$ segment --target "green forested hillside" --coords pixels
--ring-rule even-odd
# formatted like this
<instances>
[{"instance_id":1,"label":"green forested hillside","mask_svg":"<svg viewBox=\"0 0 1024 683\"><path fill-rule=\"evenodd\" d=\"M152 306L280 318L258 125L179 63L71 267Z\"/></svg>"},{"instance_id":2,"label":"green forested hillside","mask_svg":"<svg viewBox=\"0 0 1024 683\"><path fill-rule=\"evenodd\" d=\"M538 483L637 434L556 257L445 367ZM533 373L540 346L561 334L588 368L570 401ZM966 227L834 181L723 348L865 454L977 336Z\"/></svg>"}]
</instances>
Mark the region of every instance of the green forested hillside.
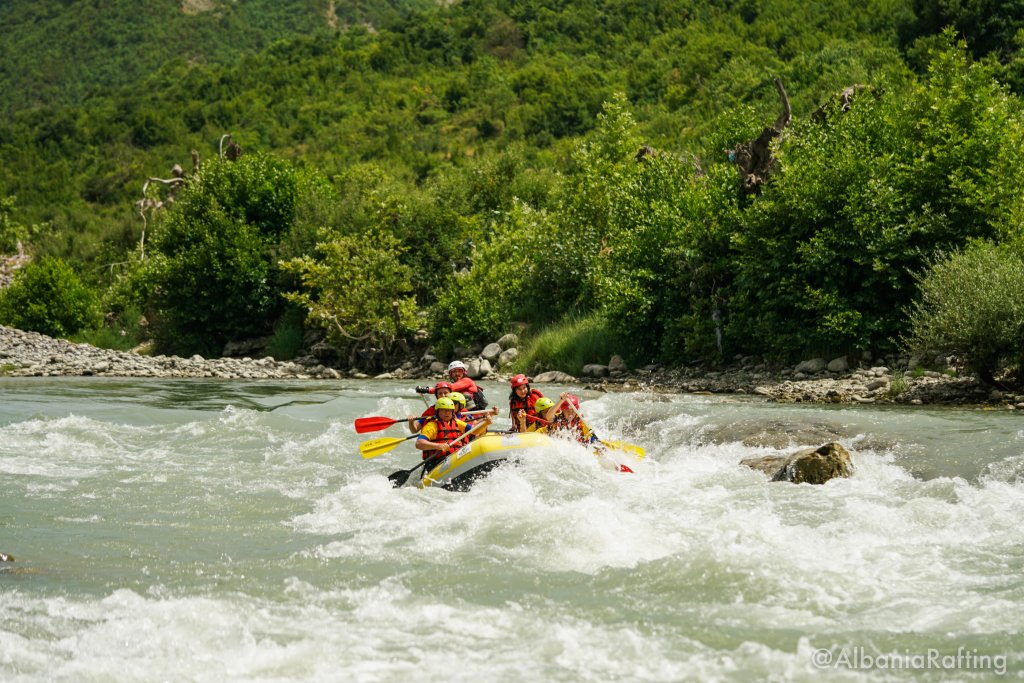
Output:
<instances>
[{"instance_id":1,"label":"green forested hillside","mask_svg":"<svg viewBox=\"0 0 1024 683\"><path fill-rule=\"evenodd\" d=\"M378 26L400 19L410 8L431 6L431 0L400 0L365 3L331 2L324 0L159 0L144 2L123 0L9 0L0 5L0 92L6 93L0 104L0 114L48 104L76 103L107 88L132 84L176 58L191 64L222 64L263 49L278 40L363 22Z\"/></svg>"},{"instance_id":2,"label":"green forested hillside","mask_svg":"<svg viewBox=\"0 0 1024 683\"><path fill-rule=\"evenodd\" d=\"M336 5L331 28L326 3L230 3L202 15L184 15L173 2L160 50L122 14L93 3L12 3L0 11L34 26L64 22L94 26L82 42L82 88L11 102L0 121L0 191L8 234L37 235L36 252L71 261L112 307L139 306L169 338L186 327L192 349L213 350L233 335L258 333L289 317L283 294L290 291L342 347L365 335L381 343L425 322L404 318L417 308L428 310L427 327L442 345L502 332L514 320L543 324L591 318L638 361L763 352L781 358L807 351L894 348L908 328L903 309L915 298L916 278L934 258L979 237L1011 244L1019 233L1020 181L1011 157L1021 140L1016 43L1024 5L1004 2L987 7L899 0L830 2L680 0L647 3L471 0L455 3ZM748 194L725 151L757 137L780 113L773 77L782 79L794 119L774 148L775 172L758 194ZM153 252L139 262L143 222L132 210L147 176L165 177L174 162L190 170L190 149L198 150L205 170L185 187L176 205L152 216ZM30 30L2 41L4 80L24 83L29 68L46 69L46 49L62 51ZM363 293L357 307L335 283L376 276L382 248L400 271L376 309ZM231 295L258 319L232 326L202 324L231 301L202 302L238 275L264 284ZM215 170L218 141L229 132L245 153L237 174ZM846 113L827 107L823 124L810 115L839 91L855 83L869 86ZM296 189L284 205L259 190L269 169ZM368 323L390 315L391 300L408 301L389 329ZM165 50L185 33L197 39L195 53ZM123 55L151 52L154 60L132 73ZM273 201L274 226L252 218ZM643 144L655 150L642 164L633 159ZM978 42L956 43L958 27ZM150 199L165 199L163 187L150 186Z\"/></svg>"}]
</instances>

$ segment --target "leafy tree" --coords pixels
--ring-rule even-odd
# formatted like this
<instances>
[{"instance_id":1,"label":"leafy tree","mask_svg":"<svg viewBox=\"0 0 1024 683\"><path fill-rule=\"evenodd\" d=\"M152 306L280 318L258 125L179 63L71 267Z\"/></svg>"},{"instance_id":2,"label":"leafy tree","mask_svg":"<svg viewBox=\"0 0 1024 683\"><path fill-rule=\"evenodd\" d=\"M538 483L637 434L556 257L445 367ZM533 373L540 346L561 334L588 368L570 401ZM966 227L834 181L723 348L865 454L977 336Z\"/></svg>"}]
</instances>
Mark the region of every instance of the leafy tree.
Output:
<instances>
[{"instance_id":1,"label":"leafy tree","mask_svg":"<svg viewBox=\"0 0 1024 683\"><path fill-rule=\"evenodd\" d=\"M837 350L892 347L905 326L900 307L915 295L913 275L934 253L959 247L971 238L995 236L1000 215L992 199L1007 194L1006 172L1001 163L1004 147L1017 139L1021 123L1014 117L1014 105L984 65L970 63L962 46L949 46L934 59L927 82L903 91L874 97L862 95L846 113L833 111L824 124L807 122L797 127L778 148L781 171L767 189L744 213L733 240L737 250L734 291L731 296L729 332L741 351L769 351L783 357L795 356L808 348Z\"/></svg>"},{"instance_id":2,"label":"leafy tree","mask_svg":"<svg viewBox=\"0 0 1024 683\"><path fill-rule=\"evenodd\" d=\"M910 329L907 338L908 345L921 355L951 354L959 357L986 382L995 383L993 375L1007 365L1019 372L1024 368L1024 259L1018 251L999 247L987 242L977 242L936 261L919 279L920 296L909 309Z\"/></svg>"},{"instance_id":3,"label":"leafy tree","mask_svg":"<svg viewBox=\"0 0 1024 683\"><path fill-rule=\"evenodd\" d=\"M98 324L101 317L96 296L81 280L68 264L58 259L43 258L31 262L16 272L13 283L6 289L0 291L0 323L26 330L36 331L54 337L66 337L86 327Z\"/></svg>"},{"instance_id":4,"label":"leafy tree","mask_svg":"<svg viewBox=\"0 0 1024 683\"><path fill-rule=\"evenodd\" d=\"M372 231L361 236L323 234L324 240L317 245L317 257L300 257L281 264L285 270L299 277L303 290L287 292L285 298L308 311L307 322L326 331L330 343L339 349L353 351L360 346L382 347L389 352L395 341L417 326L415 299L411 296L413 272L411 268L396 262L395 257L400 256L405 249L396 238L383 231Z\"/></svg>"},{"instance_id":5,"label":"leafy tree","mask_svg":"<svg viewBox=\"0 0 1024 683\"><path fill-rule=\"evenodd\" d=\"M153 232L152 246L156 254L150 266L155 290L151 304L155 317L155 338L160 347L184 353L218 353L226 341L265 334L283 307L277 261L280 244L288 238L301 198L319 187L315 179L306 179L289 164L263 154L249 154L234 162L215 160L204 164Z\"/></svg>"}]
</instances>

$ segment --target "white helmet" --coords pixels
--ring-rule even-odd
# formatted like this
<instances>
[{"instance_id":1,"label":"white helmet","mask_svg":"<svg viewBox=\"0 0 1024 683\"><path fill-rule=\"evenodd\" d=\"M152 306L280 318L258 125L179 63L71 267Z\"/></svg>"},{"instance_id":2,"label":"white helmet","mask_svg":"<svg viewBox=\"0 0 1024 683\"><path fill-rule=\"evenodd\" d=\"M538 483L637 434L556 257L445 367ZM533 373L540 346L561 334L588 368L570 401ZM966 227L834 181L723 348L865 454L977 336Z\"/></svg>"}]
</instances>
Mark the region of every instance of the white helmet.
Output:
<instances>
[{"instance_id":1,"label":"white helmet","mask_svg":"<svg viewBox=\"0 0 1024 683\"><path fill-rule=\"evenodd\" d=\"M465 364L460 360L455 360L448 365L447 370L449 373L455 369L460 369L467 370Z\"/></svg>"}]
</instances>

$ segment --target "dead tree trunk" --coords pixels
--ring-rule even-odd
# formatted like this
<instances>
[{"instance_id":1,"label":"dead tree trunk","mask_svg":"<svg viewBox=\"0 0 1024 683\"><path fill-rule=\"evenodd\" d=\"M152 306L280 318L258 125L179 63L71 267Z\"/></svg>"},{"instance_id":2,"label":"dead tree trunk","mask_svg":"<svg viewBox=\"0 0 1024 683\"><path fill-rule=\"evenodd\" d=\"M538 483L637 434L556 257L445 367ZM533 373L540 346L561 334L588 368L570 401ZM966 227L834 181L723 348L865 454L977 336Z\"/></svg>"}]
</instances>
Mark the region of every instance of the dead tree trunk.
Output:
<instances>
[{"instance_id":1,"label":"dead tree trunk","mask_svg":"<svg viewBox=\"0 0 1024 683\"><path fill-rule=\"evenodd\" d=\"M792 120L790 102L780 79L775 77L774 82L781 100L782 108L779 116L771 127L766 127L755 140L741 144L728 152L730 161L736 164L742 178L744 192L748 194L758 194L762 186L776 169L777 164L771 148L773 140L779 137Z\"/></svg>"}]
</instances>

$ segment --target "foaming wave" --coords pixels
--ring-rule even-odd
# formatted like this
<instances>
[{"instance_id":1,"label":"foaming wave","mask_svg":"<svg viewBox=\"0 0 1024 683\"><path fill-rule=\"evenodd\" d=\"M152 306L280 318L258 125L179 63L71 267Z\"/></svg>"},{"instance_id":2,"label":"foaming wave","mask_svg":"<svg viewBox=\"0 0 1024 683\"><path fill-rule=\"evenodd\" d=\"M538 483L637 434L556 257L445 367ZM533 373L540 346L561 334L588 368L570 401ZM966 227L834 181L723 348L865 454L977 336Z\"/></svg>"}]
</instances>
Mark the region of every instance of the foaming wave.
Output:
<instances>
[{"instance_id":1,"label":"foaming wave","mask_svg":"<svg viewBox=\"0 0 1024 683\"><path fill-rule=\"evenodd\" d=\"M388 560L411 555L437 563L462 554L504 557L541 569L568 569L590 573L607 566L630 566L671 553L675 546L665 544L666 536L630 509L633 493L626 493L638 477L604 469L591 453L571 443L525 453L518 462L498 469L477 483L471 491L459 494L436 489L393 489L382 476L361 476L353 479L339 491L322 497L313 511L292 520L295 529L308 533L344 535L344 540L326 544L319 552L328 557L375 557Z\"/></svg>"}]
</instances>

